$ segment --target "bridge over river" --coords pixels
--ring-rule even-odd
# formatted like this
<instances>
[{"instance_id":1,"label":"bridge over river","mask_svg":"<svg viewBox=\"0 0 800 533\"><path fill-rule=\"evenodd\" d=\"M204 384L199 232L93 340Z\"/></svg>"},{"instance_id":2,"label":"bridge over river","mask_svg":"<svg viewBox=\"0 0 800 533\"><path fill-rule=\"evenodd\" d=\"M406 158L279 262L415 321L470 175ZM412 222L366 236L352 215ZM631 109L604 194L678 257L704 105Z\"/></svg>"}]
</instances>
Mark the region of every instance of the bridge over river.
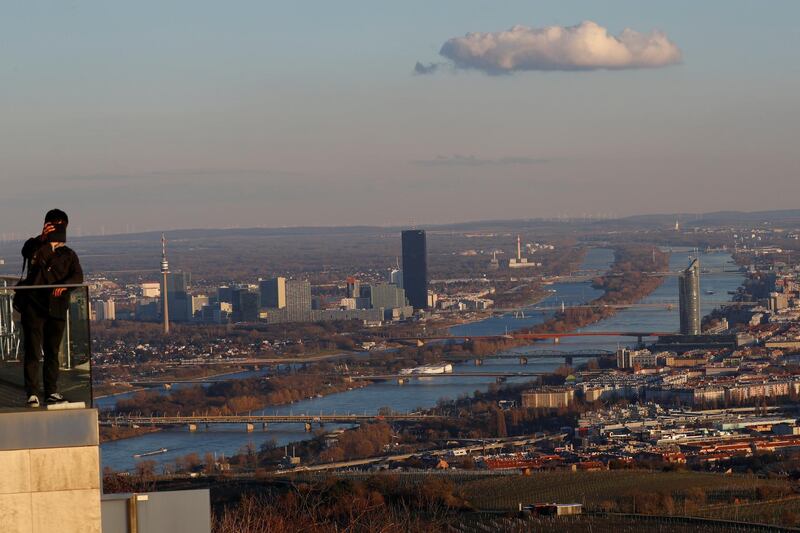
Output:
<instances>
[{"instance_id":1,"label":"bridge over river","mask_svg":"<svg viewBox=\"0 0 800 533\"><path fill-rule=\"evenodd\" d=\"M100 417L100 424L107 426L187 426L190 431L195 431L199 425L207 426L213 424L236 424L245 425L247 431L253 431L256 424L261 424L265 430L269 424L304 424L307 431L311 430L312 424L359 424L365 422L417 422L431 420L438 420L446 417L435 415L413 414L389 414L385 415L353 414L331 414L265 415L217 415L163 416L121 415L107 414Z\"/></svg>"},{"instance_id":2,"label":"bridge over river","mask_svg":"<svg viewBox=\"0 0 800 533\"><path fill-rule=\"evenodd\" d=\"M511 378L530 377L537 377L548 374L547 372L519 372L477 371L475 372L457 372L435 373L398 373L376 374L307 374L331 378L343 378L347 381L396 381L401 382L412 379L427 378L493 377L503 381ZM129 382L130 385L146 387L161 386L169 386L177 384L202 384L226 382L232 379L218 378L187 380L140 380Z\"/></svg>"}]
</instances>

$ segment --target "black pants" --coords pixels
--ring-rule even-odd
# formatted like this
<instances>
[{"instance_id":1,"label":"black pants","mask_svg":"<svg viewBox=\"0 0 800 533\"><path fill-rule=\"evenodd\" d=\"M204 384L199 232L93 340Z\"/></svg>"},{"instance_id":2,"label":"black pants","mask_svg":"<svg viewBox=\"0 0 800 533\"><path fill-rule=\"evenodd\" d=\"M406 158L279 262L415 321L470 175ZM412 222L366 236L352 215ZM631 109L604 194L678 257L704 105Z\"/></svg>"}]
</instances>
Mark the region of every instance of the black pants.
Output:
<instances>
[{"instance_id":1,"label":"black pants","mask_svg":"<svg viewBox=\"0 0 800 533\"><path fill-rule=\"evenodd\" d=\"M23 332L24 354L24 377L26 392L29 396L37 394L40 388L40 356L44 355L44 365L43 376L45 396L58 392L57 384L59 372L59 352L65 328L66 321L50 317L32 306L28 306L21 315L21 323Z\"/></svg>"}]
</instances>

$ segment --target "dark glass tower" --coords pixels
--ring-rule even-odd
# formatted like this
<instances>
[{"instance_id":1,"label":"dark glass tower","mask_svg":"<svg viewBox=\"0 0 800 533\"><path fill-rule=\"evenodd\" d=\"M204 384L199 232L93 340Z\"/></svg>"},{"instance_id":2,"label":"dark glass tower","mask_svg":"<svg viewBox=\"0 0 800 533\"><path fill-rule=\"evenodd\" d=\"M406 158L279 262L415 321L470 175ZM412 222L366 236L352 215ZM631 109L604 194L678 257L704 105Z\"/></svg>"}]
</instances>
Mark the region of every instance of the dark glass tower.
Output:
<instances>
[{"instance_id":1,"label":"dark glass tower","mask_svg":"<svg viewBox=\"0 0 800 533\"><path fill-rule=\"evenodd\" d=\"M402 254L403 276L403 286L410 304L416 309L426 309L428 302L428 293L427 258L426 233L422 230L407 230L402 232Z\"/></svg>"},{"instance_id":2,"label":"dark glass tower","mask_svg":"<svg viewBox=\"0 0 800 533\"><path fill-rule=\"evenodd\" d=\"M699 260L694 259L686 270L681 273L678 280L679 284L679 303L680 325L680 333L684 335L699 335L701 331L700 306L700 267Z\"/></svg>"}]
</instances>

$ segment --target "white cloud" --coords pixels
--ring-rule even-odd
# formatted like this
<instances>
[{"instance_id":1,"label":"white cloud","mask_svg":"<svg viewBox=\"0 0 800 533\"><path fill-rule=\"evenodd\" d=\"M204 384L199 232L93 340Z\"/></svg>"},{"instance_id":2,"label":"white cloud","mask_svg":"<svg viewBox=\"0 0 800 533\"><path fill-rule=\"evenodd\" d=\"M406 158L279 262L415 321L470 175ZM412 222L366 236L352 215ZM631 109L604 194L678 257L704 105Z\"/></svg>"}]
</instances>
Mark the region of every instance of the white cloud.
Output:
<instances>
[{"instance_id":1,"label":"white cloud","mask_svg":"<svg viewBox=\"0 0 800 533\"><path fill-rule=\"evenodd\" d=\"M440 55L450 60L455 68L480 70L490 74L499 74L530 70L580 70L649 68L667 66L681 61L681 50L662 32L641 33L631 29L624 29L618 36L610 35L607 29L591 21L568 27L554 26L542 28L515 26L504 32L476 32L447 40L440 50ZM421 74L436 72L436 68L416 69Z\"/></svg>"}]
</instances>

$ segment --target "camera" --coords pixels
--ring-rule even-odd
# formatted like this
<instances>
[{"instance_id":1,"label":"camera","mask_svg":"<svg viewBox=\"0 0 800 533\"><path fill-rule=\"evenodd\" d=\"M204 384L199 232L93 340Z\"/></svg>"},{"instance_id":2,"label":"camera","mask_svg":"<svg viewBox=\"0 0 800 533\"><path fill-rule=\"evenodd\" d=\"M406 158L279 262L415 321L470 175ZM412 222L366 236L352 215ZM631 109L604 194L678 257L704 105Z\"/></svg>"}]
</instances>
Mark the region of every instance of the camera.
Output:
<instances>
[{"instance_id":1,"label":"camera","mask_svg":"<svg viewBox=\"0 0 800 533\"><path fill-rule=\"evenodd\" d=\"M67 238L66 232L67 224L62 222L53 224L55 230L47 235L48 242L66 242Z\"/></svg>"}]
</instances>

